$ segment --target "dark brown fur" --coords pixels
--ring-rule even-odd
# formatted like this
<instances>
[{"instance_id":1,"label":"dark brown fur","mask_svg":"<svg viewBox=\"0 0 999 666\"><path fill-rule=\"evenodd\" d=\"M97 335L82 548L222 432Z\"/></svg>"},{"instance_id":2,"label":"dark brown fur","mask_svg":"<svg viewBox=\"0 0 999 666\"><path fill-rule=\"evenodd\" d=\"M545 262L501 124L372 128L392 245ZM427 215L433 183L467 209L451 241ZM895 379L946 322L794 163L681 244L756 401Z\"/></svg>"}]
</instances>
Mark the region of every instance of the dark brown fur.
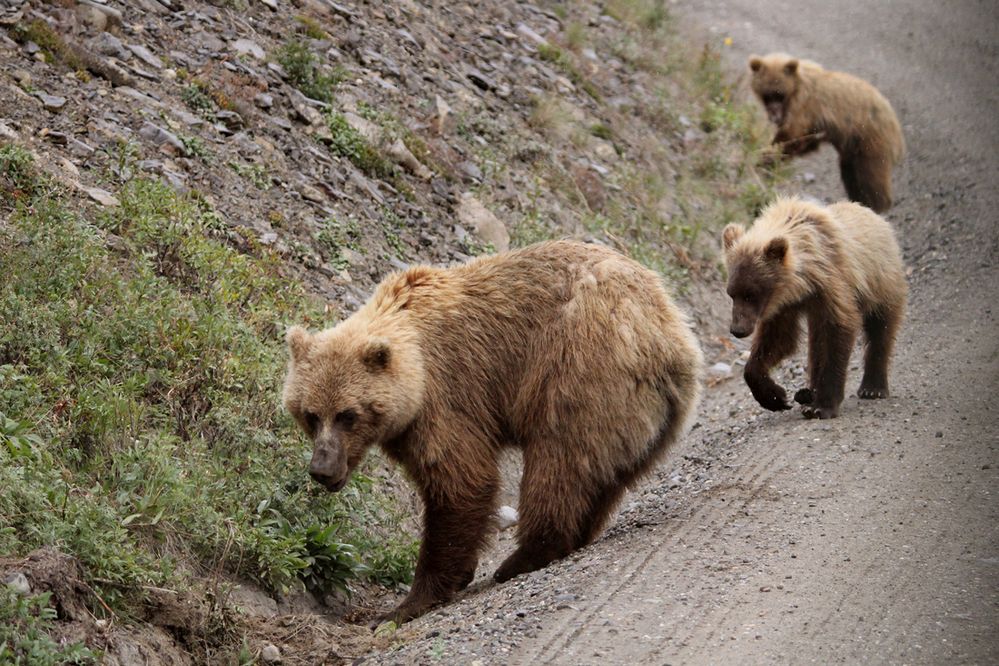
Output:
<instances>
[{"instance_id":1,"label":"dark brown fur","mask_svg":"<svg viewBox=\"0 0 999 666\"><path fill-rule=\"evenodd\" d=\"M550 242L444 269L418 267L387 277L367 304L337 327L312 335L296 327L288 335L292 358L283 398L287 407L316 443L310 473L330 490L340 489L369 446L377 444L406 470L424 501L424 535L411 593L389 617L403 622L450 598L472 580L480 552L492 533L499 481L497 458L503 446L520 447L525 462L519 507L518 547L494 574L498 582L541 567L591 542L599 533L628 485L649 469L679 436L698 402L701 353L684 317L673 305L658 276L610 249L570 242Z\"/></svg>"},{"instance_id":2,"label":"dark brown fur","mask_svg":"<svg viewBox=\"0 0 999 666\"><path fill-rule=\"evenodd\" d=\"M815 151L823 141L831 143L838 152L842 181L850 199L863 204L877 212L883 212L892 206L892 169L903 159L904 141L899 122L889 102L870 83L845 73L826 70L815 63L781 54L772 54L763 57L752 56L749 62L752 73L752 88L766 108L769 118L779 128L773 141L787 158Z\"/></svg>"},{"instance_id":3,"label":"dark brown fur","mask_svg":"<svg viewBox=\"0 0 999 666\"><path fill-rule=\"evenodd\" d=\"M831 418L837 416L844 394L849 358L861 327L866 334L865 369L858 395L862 398L884 398L888 396L888 368L896 336L904 314L907 289L901 256L890 225L872 211L852 203L838 203L826 208L795 199L781 199L770 205L747 232L741 225L730 225L722 232L729 277L727 290L733 301L732 334L744 338L755 331L750 358L743 375L756 400L765 408L777 411L791 408L785 390L770 377L770 370L796 350L802 315L807 319L809 336L809 387L794 395L806 417Z\"/></svg>"}]
</instances>

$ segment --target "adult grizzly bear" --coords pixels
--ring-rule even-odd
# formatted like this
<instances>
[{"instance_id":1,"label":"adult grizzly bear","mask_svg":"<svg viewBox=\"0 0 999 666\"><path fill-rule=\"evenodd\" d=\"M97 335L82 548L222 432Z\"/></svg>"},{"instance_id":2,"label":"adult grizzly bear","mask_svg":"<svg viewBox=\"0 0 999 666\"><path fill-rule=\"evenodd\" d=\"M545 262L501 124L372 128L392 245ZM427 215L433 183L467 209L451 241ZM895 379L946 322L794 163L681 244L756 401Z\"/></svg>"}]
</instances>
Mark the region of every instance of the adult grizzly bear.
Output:
<instances>
[{"instance_id":1,"label":"adult grizzly bear","mask_svg":"<svg viewBox=\"0 0 999 666\"><path fill-rule=\"evenodd\" d=\"M845 202L824 207L793 198L779 199L766 208L748 231L738 224L727 225L722 236L729 277L727 291L733 301L731 333L740 339L756 331L744 376L756 400L765 408L776 411L790 408L785 391L769 375L770 369L796 350L801 316L807 317L809 337L809 388L799 391L795 397L807 418L834 418L843 399L849 358L861 326L867 338L863 376L858 395L862 398L884 398L888 396L888 369L893 346L905 310L907 287L900 251L889 223L861 205Z\"/></svg>"},{"instance_id":2,"label":"adult grizzly bear","mask_svg":"<svg viewBox=\"0 0 999 666\"><path fill-rule=\"evenodd\" d=\"M369 447L377 444L409 474L424 502L424 534L411 592L387 618L403 622L448 599L472 581L480 553L493 530L499 481L498 456L505 445L523 449L524 467L519 506L518 546L493 575L500 582L539 568L594 540L628 485L648 470L681 434L698 404L702 354L683 314L673 305L658 275L607 248L566 241L543 243L446 269L418 266L386 277L363 308L336 327L311 335L297 326L289 330L290 363L283 396L286 407L315 443L309 474L331 491L340 490Z\"/></svg>"},{"instance_id":3,"label":"adult grizzly bear","mask_svg":"<svg viewBox=\"0 0 999 666\"><path fill-rule=\"evenodd\" d=\"M904 140L899 122L889 102L870 83L845 73L825 70L816 63L777 53L764 56L752 56L749 61L752 77L752 89L764 105L770 119L778 128L774 141L786 156L797 156L816 150L824 140L830 143L838 150L841 176L849 198L881 213L892 206L891 173L904 155Z\"/></svg>"}]
</instances>

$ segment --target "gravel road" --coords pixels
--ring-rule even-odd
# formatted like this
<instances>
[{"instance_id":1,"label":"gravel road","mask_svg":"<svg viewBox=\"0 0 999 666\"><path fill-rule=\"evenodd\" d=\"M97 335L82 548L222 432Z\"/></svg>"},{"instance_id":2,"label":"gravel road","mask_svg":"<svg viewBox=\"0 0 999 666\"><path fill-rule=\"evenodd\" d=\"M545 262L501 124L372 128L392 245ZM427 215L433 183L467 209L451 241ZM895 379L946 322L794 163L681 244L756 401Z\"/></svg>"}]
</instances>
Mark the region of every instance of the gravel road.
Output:
<instances>
[{"instance_id":1,"label":"gravel road","mask_svg":"<svg viewBox=\"0 0 999 666\"><path fill-rule=\"evenodd\" d=\"M672 6L691 31L720 44L726 36L732 69L741 71L749 54L783 50L862 77L874 83L894 104L906 133L909 154L895 177L897 205L887 215L898 231L910 272L910 309L891 374L893 397L885 401L847 400L837 421L804 421L797 412L768 413L758 409L738 375L709 388L698 425L658 473L628 497L616 523L597 544L547 569L497 587L483 578L460 600L404 627L398 650L366 658L365 663L657 664L674 663L998 663L999 653L999 426L994 393L999 384L997 211L999 207L999 11L993 2L770 0L701 0ZM832 149L795 163L799 177L791 187L831 201L844 197ZM479 574L490 574L511 544L506 534ZM784 370L783 383L802 385L801 358ZM860 383L855 354L848 390ZM713 359L733 363L739 350Z\"/></svg>"}]
</instances>

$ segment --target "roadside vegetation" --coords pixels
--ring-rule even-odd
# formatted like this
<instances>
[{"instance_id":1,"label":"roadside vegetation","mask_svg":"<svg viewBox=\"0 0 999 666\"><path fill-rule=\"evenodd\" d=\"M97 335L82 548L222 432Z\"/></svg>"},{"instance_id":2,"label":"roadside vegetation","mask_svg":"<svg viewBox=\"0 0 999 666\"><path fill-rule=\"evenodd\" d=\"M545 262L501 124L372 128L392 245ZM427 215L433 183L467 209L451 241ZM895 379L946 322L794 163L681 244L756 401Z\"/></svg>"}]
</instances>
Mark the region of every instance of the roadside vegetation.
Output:
<instances>
[{"instance_id":1,"label":"roadside vegetation","mask_svg":"<svg viewBox=\"0 0 999 666\"><path fill-rule=\"evenodd\" d=\"M118 192L122 205L107 212L74 212L63 192L37 171L28 152L9 144L0 148L0 202L8 221L0 226L0 272L6 276L0 288L0 488L0 552L16 558L42 546L55 546L79 560L92 593L92 610L99 618L137 615L149 587L177 590L245 578L278 593L303 588L319 593L348 592L353 581L369 579L389 586L407 582L412 572L413 540L399 536L400 513L365 473L357 474L346 491L335 495L322 491L303 474L310 450L278 402L285 361L282 333L290 320L318 327L330 323L299 286L282 276L278 259L262 247L243 255L219 239L219 220L204 203L152 180L132 179ZM21 612L18 598L0 596L0 615ZM23 631L11 646L30 637Z\"/></svg>"}]
</instances>

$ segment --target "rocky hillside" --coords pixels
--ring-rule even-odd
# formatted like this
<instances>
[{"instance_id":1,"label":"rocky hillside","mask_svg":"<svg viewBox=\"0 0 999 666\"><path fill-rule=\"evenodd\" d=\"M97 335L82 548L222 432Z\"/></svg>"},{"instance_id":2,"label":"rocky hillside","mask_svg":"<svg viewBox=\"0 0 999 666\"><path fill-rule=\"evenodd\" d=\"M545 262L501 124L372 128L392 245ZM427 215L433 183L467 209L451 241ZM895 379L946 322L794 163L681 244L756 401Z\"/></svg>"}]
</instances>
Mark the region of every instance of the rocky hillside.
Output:
<instances>
[{"instance_id":1,"label":"rocky hillside","mask_svg":"<svg viewBox=\"0 0 999 666\"><path fill-rule=\"evenodd\" d=\"M88 231L95 267L109 261L131 275L140 261L183 298L209 298L220 282L200 287L188 272L212 265L219 275L245 260L268 277L225 305L267 352L254 397L285 433L272 446L294 462L303 445L276 408L283 325L295 321L320 326L353 311L385 273L413 262L447 263L548 238L570 236L612 245L663 273L682 296L717 276L715 232L728 221L745 219L771 194L771 176L754 168L768 132L757 112L721 73L716 48L678 34L661 0L514 1L196 0L0 0L0 181L3 197L0 255L39 249L32 233L54 219L41 212L53 196ZM24 557L39 544L63 550L33 551L39 570L25 582L35 592L53 592L57 618L77 626L62 642L81 641L113 663L173 663L283 659L287 663L335 662L402 638L374 638L338 620L347 609L361 619L407 572L365 577L351 567L343 576L351 602L311 594L308 607L274 603L272 596L325 574L305 563L283 577L233 556L225 537L194 549L181 529L164 534L158 525L178 507L165 502L155 520L136 520L121 506L122 543L156 557L183 553L169 578L101 580L84 556L58 539L19 538L23 523L0 502L0 535L15 528L7 570L32 572ZM83 467L67 458L56 423L68 405L80 404L80 385L44 392L0 408L9 423L0 442L36 442L69 477ZM45 388L45 365L13 344L16 329L7 321L0 332L0 390L27 379ZM155 403L181 414L178 441L198 440L210 451L220 430L187 413L197 393L189 381L182 393L165 389ZM394 488L387 501L412 504L403 482L376 460L369 471ZM220 582L246 584L241 604L217 598ZM70 590L42 572L69 566L80 586ZM385 525L387 541L412 543L406 521ZM245 529L260 530L266 505L254 504ZM215 386L226 400L249 389L239 382ZM6 311L7 315L49 305L54 296ZM379 541L357 555L362 563L384 549ZM156 630L129 643L127 626ZM235 503L218 503L217 530ZM412 549L406 545L397 568L411 566ZM41 618L37 607L21 604L26 617ZM177 237L165 244L160 234L176 226ZM255 308L267 309L268 322L253 320ZM29 161L39 177L22 183ZM354 505L336 514L350 523ZM116 589L115 601L93 591ZM203 263L181 261L196 250ZM191 237L208 239L192 251ZM14 286L9 301L24 295Z\"/></svg>"}]
</instances>

